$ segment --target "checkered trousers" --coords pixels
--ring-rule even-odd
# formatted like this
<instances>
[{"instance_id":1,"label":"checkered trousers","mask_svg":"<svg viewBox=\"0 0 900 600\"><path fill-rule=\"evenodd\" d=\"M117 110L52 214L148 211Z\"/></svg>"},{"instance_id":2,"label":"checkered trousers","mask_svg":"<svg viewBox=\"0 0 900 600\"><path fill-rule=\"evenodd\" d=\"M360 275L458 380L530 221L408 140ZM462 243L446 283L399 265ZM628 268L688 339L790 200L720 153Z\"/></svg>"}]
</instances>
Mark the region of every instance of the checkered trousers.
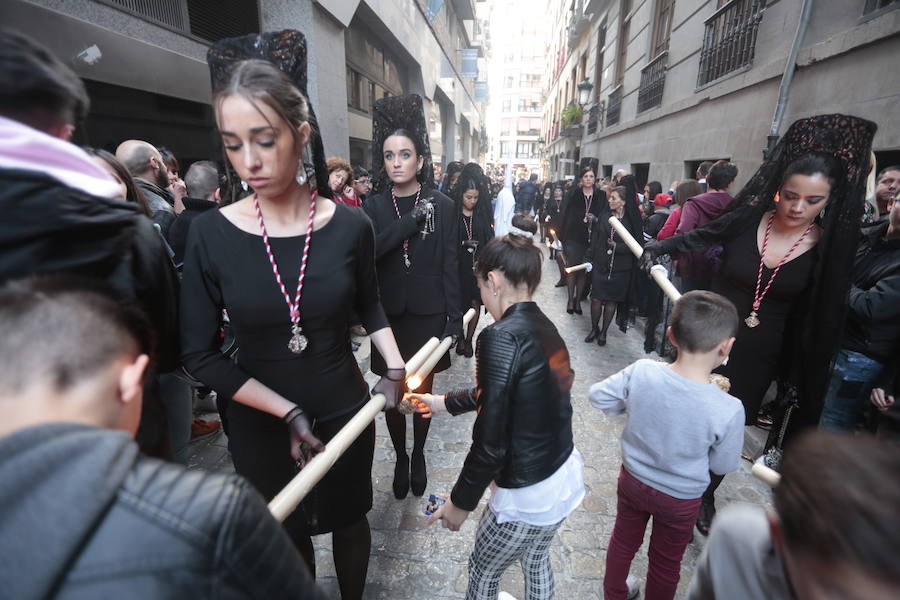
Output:
<instances>
[{"instance_id":1,"label":"checkered trousers","mask_svg":"<svg viewBox=\"0 0 900 600\"><path fill-rule=\"evenodd\" d=\"M525 581L525 599L530 600L546 600L553 597L555 587L549 552L553 537L562 522L547 526L536 526L517 521L498 524L496 515L489 507L485 507L477 531L474 549L469 559L469 582L466 600L495 600L499 592L499 582L504 571L516 561L520 562Z\"/></svg>"}]
</instances>

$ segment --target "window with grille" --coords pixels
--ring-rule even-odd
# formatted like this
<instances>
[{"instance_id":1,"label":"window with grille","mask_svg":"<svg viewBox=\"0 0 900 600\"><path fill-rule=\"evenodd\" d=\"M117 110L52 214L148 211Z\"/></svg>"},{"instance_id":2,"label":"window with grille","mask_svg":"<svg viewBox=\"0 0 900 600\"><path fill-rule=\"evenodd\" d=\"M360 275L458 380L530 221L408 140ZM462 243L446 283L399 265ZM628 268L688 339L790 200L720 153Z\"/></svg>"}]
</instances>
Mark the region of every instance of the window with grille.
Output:
<instances>
[{"instance_id":1,"label":"window with grille","mask_svg":"<svg viewBox=\"0 0 900 600\"><path fill-rule=\"evenodd\" d=\"M219 0L212 2L205 0L100 0L106 3L177 31L190 34L208 41L216 41L220 39L260 32L258 0Z\"/></svg>"},{"instance_id":2,"label":"window with grille","mask_svg":"<svg viewBox=\"0 0 900 600\"><path fill-rule=\"evenodd\" d=\"M606 125L608 127L619 123L620 119L623 87L620 84L610 95L607 102Z\"/></svg>"},{"instance_id":3,"label":"window with grille","mask_svg":"<svg viewBox=\"0 0 900 600\"><path fill-rule=\"evenodd\" d=\"M706 85L730 74L751 67L754 56L758 29L765 7L765 0L732 0L723 5L706 20L704 37L700 55L700 64L697 87Z\"/></svg>"},{"instance_id":4,"label":"window with grille","mask_svg":"<svg viewBox=\"0 0 900 600\"><path fill-rule=\"evenodd\" d=\"M642 112L651 108L659 106L661 103L665 82L668 52L664 51L641 70L641 82L638 97L638 113Z\"/></svg>"}]
</instances>

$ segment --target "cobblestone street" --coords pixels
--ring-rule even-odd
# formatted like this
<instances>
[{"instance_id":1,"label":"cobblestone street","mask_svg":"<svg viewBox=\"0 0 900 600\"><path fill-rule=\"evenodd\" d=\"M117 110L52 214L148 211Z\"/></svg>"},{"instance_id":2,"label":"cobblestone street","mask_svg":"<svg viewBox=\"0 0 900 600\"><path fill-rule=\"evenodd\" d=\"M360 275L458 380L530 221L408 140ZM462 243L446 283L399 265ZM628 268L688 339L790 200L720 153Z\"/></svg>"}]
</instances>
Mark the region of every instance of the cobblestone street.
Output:
<instances>
[{"instance_id":1,"label":"cobblestone street","mask_svg":"<svg viewBox=\"0 0 900 600\"><path fill-rule=\"evenodd\" d=\"M573 395L575 443L584 457L587 494L581 506L562 524L551 551L559 599L601 599L605 549L615 520L616 482L620 465L619 436L625 417L608 418L587 403L588 386L644 356L642 332L632 327L626 335L611 326L607 347L582 342L588 330L588 316L565 314L566 289L552 287L557 278L555 264L545 260L543 281L535 299L543 311L554 320L569 349L575 376ZM423 515L424 499L411 496L397 502L391 491L394 454L382 416L376 420L378 433L373 478L375 501L369 519L372 530L372 548L366 597L374 599L463 598L467 583L467 558L474 539L476 525L488 495L456 534L438 526L429 528ZM474 414L457 417L441 414L434 417L426 449L429 481L426 493L450 493L468 450ZM717 495L717 507L738 501L760 504L770 500L766 487L751 476L748 462L742 461L740 471L726 478ZM222 433L191 443L190 466L225 471L232 469ZM472 383L475 361L453 354L453 367L435 377L436 394ZM330 597L339 598L330 549L330 535L316 538L318 580ZM685 593L705 538L696 533L684 556L679 596ZM523 595L522 575L516 566L506 573L500 587L521 599ZM643 580L647 567L646 544L635 560L631 573ZM368 342L367 338L357 353L362 367L368 369ZM747 447L758 443L760 432L748 430ZM490 316L482 316L479 330L492 322ZM412 448L412 427L408 427L408 448ZM367 377L371 382L376 378L369 372Z\"/></svg>"}]
</instances>

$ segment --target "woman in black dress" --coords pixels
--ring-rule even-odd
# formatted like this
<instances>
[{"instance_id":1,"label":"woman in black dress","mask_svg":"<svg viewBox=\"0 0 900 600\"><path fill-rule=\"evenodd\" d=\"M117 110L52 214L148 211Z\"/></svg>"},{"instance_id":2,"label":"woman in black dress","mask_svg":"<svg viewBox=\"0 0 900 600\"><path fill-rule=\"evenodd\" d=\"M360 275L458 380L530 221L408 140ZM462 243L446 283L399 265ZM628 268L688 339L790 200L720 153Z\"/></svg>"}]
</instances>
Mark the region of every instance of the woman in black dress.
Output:
<instances>
[{"instance_id":1,"label":"woman in black dress","mask_svg":"<svg viewBox=\"0 0 900 600\"><path fill-rule=\"evenodd\" d=\"M559 233L561 225L561 215L565 204L563 184L559 182L552 186L551 193L551 197L546 204L545 209L546 235L551 244L549 251L549 259L554 260L557 264L560 277L554 287L562 287L566 285L565 263L563 257L563 253L552 246L554 242L552 232Z\"/></svg>"},{"instance_id":2,"label":"woman in black dress","mask_svg":"<svg viewBox=\"0 0 900 600\"><path fill-rule=\"evenodd\" d=\"M778 377L786 391L781 419L784 427L775 426L767 446L773 456L780 453L781 437L789 426L792 430L817 425L832 355L841 341L850 269L858 238L866 164L875 128L871 122L842 115L826 115L797 121L731 205L730 211L703 227L645 246L644 264L661 254L697 251L722 245L722 266L713 281L712 290L732 300L743 320L728 363L716 370L731 380L731 394L743 401L747 425L755 425L759 406L772 381ZM722 477L713 477L702 503L697 527L705 534L715 513L714 492Z\"/></svg>"},{"instance_id":3,"label":"woman in black dress","mask_svg":"<svg viewBox=\"0 0 900 600\"><path fill-rule=\"evenodd\" d=\"M377 271L382 303L404 359L408 359L432 337L454 336L460 340L462 333L460 290L457 254L459 219L452 201L433 187L433 172L421 96L409 96L381 98L374 104L373 127L373 172L378 174L376 194L368 199L365 209L372 221L376 234ZM405 498L410 488L417 497L423 494L427 484L424 449L430 422L417 414L413 415L414 442L411 461L406 452L406 416L390 409L386 414L387 425L397 457L393 483L394 494L399 499ZM449 351L416 391L430 392L434 374L450 367ZM380 352L372 351L372 371L383 375L387 366Z\"/></svg>"},{"instance_id":4,"label":"woman in black dress","mask_svg":"<svg viewBox=\"0 0 900 600\"><path fill-rule=\"evenodd\" d=\"M463 170L453 193L453 198L459 217L459 234L458 257L461 309L464 313L470 308L475 308L475 317L469 322L464 339L457 344L456 353L470 358L474 354L472 341L479 319L482 303L474 272L475 264L482 248L494 237L493 218L488 193L487 180L480 166L475 163L468 163Z\"/></svg>"},{"instance_id":5,"label":"woman in black dress","mask_svg":"<svg viewBox=\"0 0 900 600\"><path fill-rule=\"evenodd\" d=\"M566 200L560 219L560 226L556 233L562 242L564 258L567 267L585 263L587 256L587 249L590 239L591 230L600 215L608 210L606 193L595 187L596 175L593 167L587 166L582 169L579 180L580 185L572 190ZM567 313L582 314L581 299L586 283L586 271L577 271L566 276L568 294Z\"/></svg>"},{"instance_id":6,"label":"woman in black dress","mask_svg":"<svg viewBox=\"0 0 900 600\"><path fill-rule=\"evenodd\" d=\"M608 210L592 228L591 251L590 259L593 265L591 295L591 329L584 341L588 343L596 341L600 347L606 344L607 332L619 305L624 305L632 294L637 261L632 251L608 221L609 216L615 216L621 221L636 240L642 241L641 219L638 207L634 178L631 174L620 179L620 185L611 189L608 199ZM602 315L602 328L598 327Z\"/></svg>"},{"instance_id":7,"label":"woman in black dress","mask_svg":"<svg viewBox=\"0 0 900 600\"><path fill-rule=\"evenodd\" d=\"M220 210L207 211L195 219L190 229L184 266L181 308L183 364L195 377L231 400L228 407L229 447L236 471L248 479L267 500L275 496L296 474L303 443L319 451L369 398L369 391L350 349L348 322L351 309L356 311L392 368L374 390L385 392L393 406L402 387L403 363L378 298L373 229L361 210L334 203L316 188L301 159L303 148L312 141L317 174L325 171L320 141L314 139L314 118L301 91L273 64L259 59L234 63L233 55L251 47L266 55L269 49L293 48L292 59L303 47L297 32L282 32L221 42L210 51L215 94L212 102L227 160L256 193ZM368 563L370 535L366 514L372 505L371 474L375 436L374 424L367 428L283 524L314 573L315 564L310 535L332 532L334 561L343 598L362 598ZM219 322L226 307L240 350L234 362L219 350Z\"/></svg>"}]
</instances>

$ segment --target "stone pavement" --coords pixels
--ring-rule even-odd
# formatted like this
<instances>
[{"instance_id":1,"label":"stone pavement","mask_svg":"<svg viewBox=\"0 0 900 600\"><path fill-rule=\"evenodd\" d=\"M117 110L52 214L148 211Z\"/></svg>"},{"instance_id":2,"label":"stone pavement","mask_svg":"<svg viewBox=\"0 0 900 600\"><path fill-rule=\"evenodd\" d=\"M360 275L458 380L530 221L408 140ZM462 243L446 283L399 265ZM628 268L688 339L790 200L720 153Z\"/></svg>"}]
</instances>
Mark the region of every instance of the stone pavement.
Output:
<instances>
[{"instance_id":1,"label":"stone pavement","mask_svg":"<svg viewBox=\"0 0 900 600\"><path fill-rule=\"evenodd\" d=\"M563 523L550 551L557 585L557 599L601 599L606 546L615 520L616 483L620 465L619 437L625 417L609 418L590 406L586 396L590 385L644 356L642 335L633 328L623 335L614 324L609 333L607 347L582 342L588 330L588 317L565 314L566 289L552 287L557 278L555 264L545 260L543 281L534 298L544 312L555 322L568 347L575 376L572 401L575 442L584 457L587 493L581 506ZM368 516L373 533L366 599L463 598L467 583L467 560L474 538L476 525L488 495L456 534L437 525L428 528L423 515L424 499L410 496L400 502L394 498L391 489L395 455L382 416L377 417L377 439L373 471L374 505ZM443 413L434 417L426 447L429 482L426 493L449 493L460 470L469 447L474 414L452 417ZM750 475L749 462L743 461L739 472L726 477L717 495L717 507L737 501L761 504L770 502L767 488ZM232 470L223 434L191 442L190 467L226 471ZM472 384L475 361L453 354L453 367L435 377L435 394ZM330 597L339 598L331 554L330 535L316 537L318 581ZM705 539L697 533L683 560L679 596L684 595ZM522 574L516 565L506 572L500 587L520 598L524 597ZM632 573L643 581L647 569L646 543L633 562ZM356 353L363 369L368 370L368 339ZM482 315L479 330L493 321L489 315ZM408 448L412 447L411 425L408 429ZM378 378L367 372L367 379L371 382ZM760 434L747 430L758 441Z\"/></svg>"}]
</instances>

